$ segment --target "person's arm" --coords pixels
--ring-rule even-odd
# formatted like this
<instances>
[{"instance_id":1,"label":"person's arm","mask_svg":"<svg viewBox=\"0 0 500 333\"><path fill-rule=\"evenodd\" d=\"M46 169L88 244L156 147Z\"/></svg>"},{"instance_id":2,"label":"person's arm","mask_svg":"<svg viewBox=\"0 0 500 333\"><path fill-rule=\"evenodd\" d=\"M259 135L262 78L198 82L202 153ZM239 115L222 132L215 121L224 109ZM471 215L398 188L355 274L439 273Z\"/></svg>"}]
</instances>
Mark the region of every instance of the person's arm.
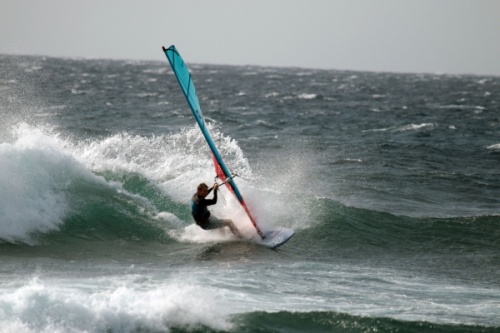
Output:
<instances>
[{"instance_id":1,"label":"person's arm","mask_svg":"<svg viewBox=\"0 0 500 333\"><path fill-rule=\"evenodd\" d=\"M212 199L204 199L204 203L206 206L213 205L217 203L217 192L218 184L214 184L214 187L210 188L208 193L210 193L213 189L214 191L214 195Z\"/></svg>"}]
</instances>

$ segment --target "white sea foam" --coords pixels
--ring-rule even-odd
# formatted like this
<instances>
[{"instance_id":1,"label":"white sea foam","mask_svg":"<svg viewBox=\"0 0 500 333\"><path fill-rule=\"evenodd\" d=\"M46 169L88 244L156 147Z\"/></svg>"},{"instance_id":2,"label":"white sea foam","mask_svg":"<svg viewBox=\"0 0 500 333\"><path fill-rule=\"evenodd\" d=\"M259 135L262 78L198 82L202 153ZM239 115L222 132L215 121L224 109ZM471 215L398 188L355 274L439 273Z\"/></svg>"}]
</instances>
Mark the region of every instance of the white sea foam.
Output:
<instances>
[{"instance_id":1,"label":"white sea foam","mask_svg":"<svg viewBox=\"0 0 500 333\"><path fill-rule=\"evenodd\" d=\"M87 142L81 142L76 149L77 158L91 170L100 172L104 171L131 172L140 174L159 186L173 199L180 202L185 202L199 182L213 183L213 167L209 150L199 130L194 127L169 136L151 137L134 136L127 134L117 134L102 140ZM231 170L238 174L250 176L251 171L245 158L236 142L214 130L213 137Z\"/></svg>"},{"instance_id":2,"label":"white sea foam","mask_svg":"<svg viewBox=\"0 0 500 333\"><path fill-rule=\"evenodd\" d=\"M496 144L494 144L487 147L487 149L494 150L500 150L500 143Z\"/></svg>"},{"instance_id":3,"label":"white sea foam","mask_svg":"<svg viewBox=\"0 0 500 333\"><path fill-rule=\"evenodd\" d=\"M196 243L204 243L215 242L228 241L236 239L230 232L215 230L206 231L200 228L194 224L192 224L184 228L175 230L170 230L168 233L171 237L181 242Z\"/></svg>"},{"instance_id":4,"label":"white sea foam","mask_svg":"<svg viewBox=\"0 0 500 333\"><path fill-rule=\"evenodd\" d=\"M481 111L486 109L485 107L478 105L461 105L451 104L449 105L441 105L437 106L438 108L443 109L449 109L468 110L475 110L473 111L481 110Z\"/></svg>"},{"instance_id":5,"label":"white sea foam","mask_svg":"<svg viewBox=\"0 0 500 333\"><path fill-rule=\"evenodd\" d=\"M135 95L141 98L155 97L156 96L160 93L157 92L142 92Z\"/></svg>"},{"instance_id":6,"label":"white sea foam","mask_svg":"<svg viewBox=\"0 0 500 333\"><path fill-rule=\"evenodd\" d=\"M436 125L432 123L423 123L421 124L411 124L403 126L398 129L401 131L411 131L423 129L430 129L435 127Z\"/></svg>"},{"instance_id":7,"label":"white sea foam","mask_svg":"<svg viewBox=\"0 0 500 333\"><path fill-rule=\"evenodd\" d=\"M303 93L297 96L299 99L310 100L317 98L317 96L318 95L314 94Z\"/></svg>"},{"instance_id":8,"label":"white sea foam","mask_svg":"<svg viewBox=\"0 0 500 333\"><path fill-rule=\"evenodd\" d=\"M358 162L360 163L364 161L361 159L346 158L345 160L344 158L344 161L349 162Z\"/></svg>"},{"instance_id":9,"label":"white sea foam","mask_svg":"<svg viewBox=\"0 0 500 333\"><path fill-rule=\"evenodd\" d=\"M170 224L174 226L179 227L183 225L183 221L181 220L175 215L169 212L160 212L155 216L153 217L159 220L165 221Z\"/></svg>"},{"instance_id":10,"label":"white sea foam","mask_svg":"<svg viewBox=\"0 0 500 333\"><path fill-rule=\"evenodd\" d=\"M113 277L78 280L74 279L54 280L43 280L36 277L21 283L17 282L2 286L0 297L0 333L63 332L131 332L146 329L146 331L168 331L173 327L191 330L201 326L207 326L217 330L229 330L231 325L220 308L221 294L214 289L199 284L185 276L168 278L166 282L160 281L150 281L151 277L145 278L135 275L131 275L124 277Z\"/></svg>"},{"instance_id":11,"label":"white sea foam","mask_svg":"<svg viewBox=\"0 0 500 333\"><path fill-rule=\"evenodd\" d=\"M270 92L272 93L268 93L265 95L265 99L266 98L276 97L280 95L279 94L278 92Z\"/></svg>"},{"instance_id":12,"label":"white sea foam","mask_svg":"<svg viewBox=\"0 0 500 333\"><path fill-rule=\"evenodd\" d=\"M362 132L385 132L393 129L396 127L390 127L386 128L382 128L374 129L363 130Z\"/></svg>"},{"instance_id":13,"label":"white sea foam","mask_svg":"<svg viewBox=\"0 0 500 333\"><path fill-rule=\"evenodd\" d=\"M34 130L26 125L20 125L14 129L15 142L11 143L0 143L0 240L12 242L14 241L31 242L30 235L36 232L45 232L58 229L68 209L65 195L62 190L72 179L72 173L86 174L85 170L74 158L63 152L62 143L56 136L49 136L38 130Z\"/></svg>"},{"instance_id":14,"label":"white sea foam","mask_svg":"<svg viewBox=\"0 0 500 333\"><path fill-rule=\"evenodd\" d=\"M84 94L87 92L84 90L80 90L76 88L72 88L71 91L72 94L79 95Z\"/></svg>"},{"instance_id":15,"label":"white sea foam","mask_svg":"<svg viewBox=\"0 0 500 333\"><path fill-rule=\"evenodd\" d=\"M424 129L431 129L437 126L436 124L432 123L424 123L420 124L414 124L404 125L399 127L391 126L393 127L381 128L363 130L362 132L385 132L390 131L392 130L401 132L412 131L416 131Z\"/></svg>"}]
</instances>

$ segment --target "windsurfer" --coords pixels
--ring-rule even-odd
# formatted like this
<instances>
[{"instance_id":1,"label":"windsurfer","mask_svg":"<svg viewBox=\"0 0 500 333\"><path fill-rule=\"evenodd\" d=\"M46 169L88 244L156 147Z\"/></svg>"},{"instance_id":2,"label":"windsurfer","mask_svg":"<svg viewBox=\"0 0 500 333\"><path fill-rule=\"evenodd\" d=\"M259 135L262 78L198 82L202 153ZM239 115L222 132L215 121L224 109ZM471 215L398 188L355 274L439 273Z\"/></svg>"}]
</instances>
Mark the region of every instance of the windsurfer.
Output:
<instances>
[{"instance_id":1,"label":"windsurfer","mask_svg":"<svg viewBox=\"0 0 500 333\"><path fill-rule=\"evenodd\" d=\"M209 189L205 183L200 183L197 188L197 192L192 196L191 203L192 214L198 226L205 230L221 229L227 226L233 234L239 238L242 237L239 231L234 224L232 220L228 219L220 219L211 214L207 207L208 206L217 204L217 193L218 185L216 182L213 187ZM206 197L213 189L214 194L212 199L205 199Z\"/></svg>"}]
</instances>

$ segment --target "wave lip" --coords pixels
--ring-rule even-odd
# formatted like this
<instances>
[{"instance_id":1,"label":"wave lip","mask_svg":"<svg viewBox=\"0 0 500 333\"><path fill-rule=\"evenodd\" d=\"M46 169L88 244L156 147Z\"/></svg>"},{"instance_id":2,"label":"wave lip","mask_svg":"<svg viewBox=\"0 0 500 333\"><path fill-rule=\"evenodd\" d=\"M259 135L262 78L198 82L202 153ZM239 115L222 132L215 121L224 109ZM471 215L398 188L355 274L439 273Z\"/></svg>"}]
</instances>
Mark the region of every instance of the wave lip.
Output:
<instances>
[{"instance_id":1,"label":"wave lip","mask_svg":"<svg viewBox=\"0 0 500 333\"><path fill-rule=\"evenodd\" d=\"M78 172L83 170L78 168L77 163L71 156L62 153L56 148L57 140L51 140L39 131L33 131L27 136L28 131L25 126L20 126L17 130L19 137L14 143L0 143L0 240L11 242L22 242L29 243L33 242L31 235L37 232L45 232L57 230L62 223L68 207L65 195L61 189L66 187L71 178L68 171Z\"/></svg>"}]
</instances>

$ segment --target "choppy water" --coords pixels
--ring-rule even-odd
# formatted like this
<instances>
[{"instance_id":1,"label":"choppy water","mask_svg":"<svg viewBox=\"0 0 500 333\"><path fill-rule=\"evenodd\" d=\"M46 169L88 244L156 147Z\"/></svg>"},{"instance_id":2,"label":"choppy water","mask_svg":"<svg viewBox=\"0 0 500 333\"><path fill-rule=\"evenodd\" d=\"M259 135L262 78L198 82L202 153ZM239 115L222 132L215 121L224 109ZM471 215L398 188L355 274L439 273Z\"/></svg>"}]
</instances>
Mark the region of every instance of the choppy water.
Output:
<instances>
[{"instance_id":1,"label":"choppy water","mask_svg":"<svg viewBox=\"0 0 500 333\"><path fill-rule=\"evenodd\" d=\"M395 74L275 68L190 65L205 116L229 168L242 176L237 183L263 227L280 226L296 228L293 240L275 251L202 230L192 224L188 204L197 183L214 181L210 155L166 60L160 63L2 56L0 65L0 332L469 332L496 332L500 331L500 77ZM224 199L213 209L217 215L232 218L248 236L254 231L229 193L223 191Z\"/></svg>"}]
</instances>

